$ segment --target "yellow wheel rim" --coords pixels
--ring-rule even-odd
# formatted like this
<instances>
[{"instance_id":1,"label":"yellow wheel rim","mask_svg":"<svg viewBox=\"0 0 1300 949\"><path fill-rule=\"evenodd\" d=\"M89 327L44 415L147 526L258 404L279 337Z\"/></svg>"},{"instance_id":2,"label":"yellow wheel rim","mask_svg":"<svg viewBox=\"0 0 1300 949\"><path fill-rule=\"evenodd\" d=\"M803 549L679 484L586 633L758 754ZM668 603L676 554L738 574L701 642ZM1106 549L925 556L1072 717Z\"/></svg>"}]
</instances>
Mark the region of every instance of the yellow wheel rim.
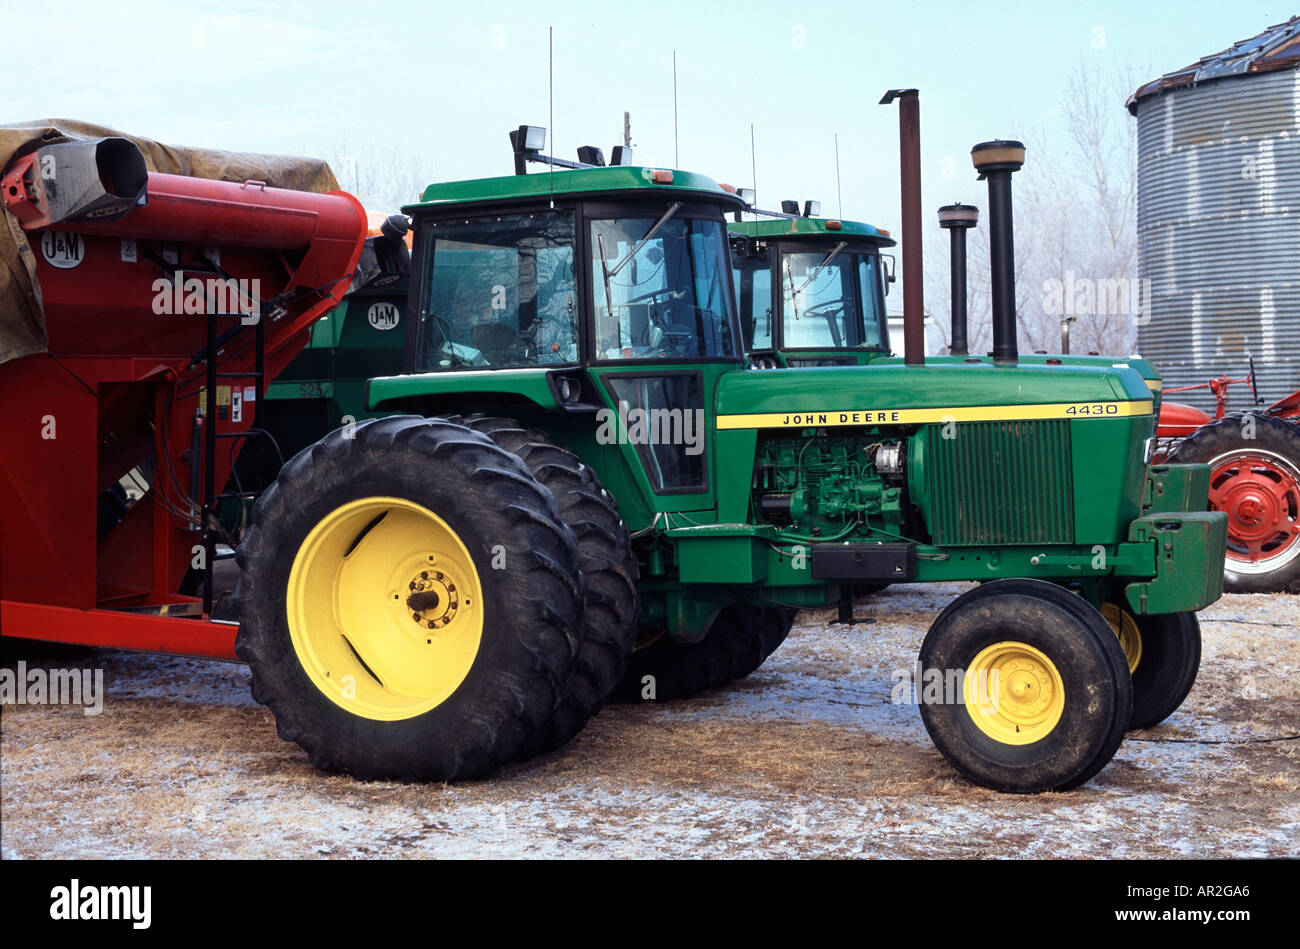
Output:
<instances>
[{"instance_id":1,"label":"yellow wheel rim","mask_svg":"<svg viewBox=\"0 0 1300 949\"><path fill-rule=\"evenodd\" d=\"M394 497L370 497L344 504L324 517L309 534L294 559L287 587L287 619L293 647L306 674L328 698L351 713L374 720L395 721L420 715L442 704L464 681L478 652L483 632L483 599L479 576L470 554L455 532L438 516L418 504Z\"/></svg>"},{"instance_id":2,"label":"yellow wheel rim","mask_svg":"<svg viewBox=\"0 0 1300 949\"><path fill-rule=\"evenodd\" d=\"M967 712L986 735L1004 744L1025 745L1041 740L1052 732L1060 720L1065 704L1065 691L1062 677L1053 662L1040 650L1022 642L1004 641L985 648L977 654L966 671L964 682L964 699Z\"/></svg>"},{"instance_id":3,"label":"yellow wheel rim","mask_svg":"<svg viewBox=\"0 0 1300 949\"><path fill-rule=\"evenodd\" d=\"M1117 635L1122 649L1126 657L1131 675L1135 672L1142 657L1142 638L1135 618L1126 610L1114 603L1108 602L1103 604L1100 611Z\"/></svg>"}]
</instances>

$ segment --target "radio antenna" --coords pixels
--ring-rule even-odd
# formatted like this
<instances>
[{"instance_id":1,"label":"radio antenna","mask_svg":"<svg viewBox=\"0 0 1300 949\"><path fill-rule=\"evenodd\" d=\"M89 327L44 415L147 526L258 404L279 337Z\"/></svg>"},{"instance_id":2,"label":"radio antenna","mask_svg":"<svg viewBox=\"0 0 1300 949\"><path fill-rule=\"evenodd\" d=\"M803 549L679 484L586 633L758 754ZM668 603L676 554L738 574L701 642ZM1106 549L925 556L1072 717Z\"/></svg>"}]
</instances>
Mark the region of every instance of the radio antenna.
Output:
<instances>
[{"instance_id":1,"label":"radio antenna","mask_svg":"<svg viewBox=\"0 0 1300 949\"><path fill-rule=\"evenodd\" d=\"M680 162L678 144L678 118L677 95L677 64L676 49L673 52L673 105L674 127L674 168L680 167Z\"/></svg>"},{"instance_id":2,"label":"radio antenna","mask_svg":"<svg viewBox=\"0 0 1300 949\"><path fill-rule=\"evenodd\" d=\"M554 189L553 185L554 167L554 155L555 135L553 97L553 26L549 26L548 31L548 102L550 133L550 154L551 160L548 172L549 202L550 209L554 211Z\"/></svg>"},{"instance_id":3,"label":"radio antenna","mask_svg":"<svg viewBox=\"0 0 1300 949\"><path fill-rule=\"evenodd\" d=\"M753 206L757 207L756 163L755 134L754 125L752 122L750 126L751 134L751 160L752 188L754 193Z\"/></svg>"},{"instance_id":4,"label":"radio antenna","mask_svg":"<svg viewBox=\"0 0 1300 949\"><path fill-rule=\"evenodd\" d=\"M838 216L843 218L842 195L840 181L840 167L838 147L838 133L834 133L837 194Z\"/></svg>"}]
</instances>

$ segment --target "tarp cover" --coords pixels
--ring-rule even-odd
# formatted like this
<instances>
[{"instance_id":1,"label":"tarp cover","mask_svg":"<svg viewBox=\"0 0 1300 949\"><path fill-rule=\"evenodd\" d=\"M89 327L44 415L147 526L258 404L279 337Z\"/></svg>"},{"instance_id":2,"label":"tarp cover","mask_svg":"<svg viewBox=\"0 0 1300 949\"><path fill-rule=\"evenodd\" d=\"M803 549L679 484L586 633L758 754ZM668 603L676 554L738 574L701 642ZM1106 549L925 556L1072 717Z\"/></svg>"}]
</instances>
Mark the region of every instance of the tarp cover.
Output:
<instances>
[{"instance_id":1,"label":"tarp cover","mask_svg":"<svg viewBox=\"0 0 1300 949\"><path fill-rule=\"evenodd\" d=\"M330 168L323 160L167 145L98 125L63 118L0 124L0 169L7 169L11 162L47 144L112 137L126 138L139 147L149 171L236 182L260 180L273 187L321 193L340 189ZM5 227L0 233L0 363L45 350L47 340L38 284L35 275L35 258L16 217L6 209L3 213Z\"/></svg>"}]
</instances>

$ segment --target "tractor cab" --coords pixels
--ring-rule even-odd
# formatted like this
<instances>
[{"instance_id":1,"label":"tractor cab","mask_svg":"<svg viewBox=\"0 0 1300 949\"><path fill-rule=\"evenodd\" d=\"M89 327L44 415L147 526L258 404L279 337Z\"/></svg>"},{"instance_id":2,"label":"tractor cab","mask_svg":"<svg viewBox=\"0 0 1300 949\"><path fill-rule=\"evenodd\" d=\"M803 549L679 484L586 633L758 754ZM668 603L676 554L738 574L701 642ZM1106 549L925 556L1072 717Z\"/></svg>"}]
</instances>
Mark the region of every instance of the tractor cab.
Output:
<instances>
[{"instance_id":1,"label":"tractor cab","mask_svg":"<svg viewBox=\"0 0 1300 949\"><path fill-rule=\"evenodd\" d=\"M370 380L366 411L462 412L467 405L528 421L558 410L574 438L592 442L608 435L618 449L601 452L601 478L648 502L640 512L629 504L627 520L648 522L658 510L711 510L717 503L709 455L713 426L709 402L720 375L745 365L732 285L725 216L742 205L735 193L696 173L631 165L630 151L619 148L608 166L599 149L582 149L580 163L542 156L543 130L525 127L510 136L516 144L516 175L433 184L407 208L414 236L412 275L405 307L404 365L400 374ZM602 429L592 421L612 405L618 420ZM636 418L654 419L670 430L645 433ZM549 166L540 172L522 173L536 161Z\"/></svg>"},{"instance_id":2,"label":"tractor cab","mask_svg":"<svg viewBox=\"0 0 1300 949\"><path fill-rule=\"evenodd\" d=\"M552 191L547 176L510 177L430 186L420 203L405 209L413 216L422 280L410 297L414 338L406 371L563 369L593 364L623 366L645 361L740 361L722 212L730 196L705 178L678 171L620 167L563 172ZM442 207L443 200L456 200L454 209Z\"/></svg>"},{"instance_id":3,"label":"tractor cab","mask_svg":"<svg viewBox=\"0 0 1300 949\"><path fill-rule=\"evenodd\" d=\"M755 364L764 368L863 364L890 353L885 297L892 277L892 257L882 252L895 244L887 232L865 223L813 217L816 202L806 202L803 216L796 214L797 202L783 202L783 212L758 212L764 219L732 222L728 227L733 257L733 277L746 349Z\"/></svg>"}]
</instances>

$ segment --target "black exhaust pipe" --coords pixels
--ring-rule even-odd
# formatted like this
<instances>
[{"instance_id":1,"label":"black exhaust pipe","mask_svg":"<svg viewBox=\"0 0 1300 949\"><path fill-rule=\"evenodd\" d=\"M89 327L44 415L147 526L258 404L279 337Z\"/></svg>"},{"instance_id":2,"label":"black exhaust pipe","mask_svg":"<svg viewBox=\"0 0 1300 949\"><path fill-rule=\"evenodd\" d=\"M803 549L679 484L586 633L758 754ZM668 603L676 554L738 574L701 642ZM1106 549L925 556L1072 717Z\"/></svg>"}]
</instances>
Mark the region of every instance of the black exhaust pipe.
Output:
<instances>
[{"instance_id":1,"label":"black exhaust pipe","mask_svg":"<svg viewBox=\"0 0 1300 949\"><path fill-rule=\"evenodd\" d=\"M993 341L993 359L995 364L1010 365L1018 361L1015 314L1016 310L1015 288L1011 176L1023 166L1026 147L1019 141L997 140L977 144L972 150L972 161L981 179L988 179Z\"/></svg>"},{"instance_id":2,"label":"black exhaust pipe","mask_svg":"<svg viewBox=\"0 0 1300 949\"><path fill-rule=\"evenodd\" d=\"M925 349L921 220L921 181L919 123L919 98L917 89L896 89L887 91L879 104L888 105L895 99L899 101L901 210L902 214L902 240L904 295L904 357L906 365L924 365Z\"/></svg>"},{"instance_id":3,"label":"black exhaust pipe","mask_svg":"<svg viewBox=\"0 0 1300 949\"><path fill-rule=\"evenodd\" d=\"M950 230L951 304L951 322L950 355L968 355L967 330L967 275L966 230L978 225L978 208L957 203L941 207L938 212L940 227Z\"/></svg>"}]
</instances>

